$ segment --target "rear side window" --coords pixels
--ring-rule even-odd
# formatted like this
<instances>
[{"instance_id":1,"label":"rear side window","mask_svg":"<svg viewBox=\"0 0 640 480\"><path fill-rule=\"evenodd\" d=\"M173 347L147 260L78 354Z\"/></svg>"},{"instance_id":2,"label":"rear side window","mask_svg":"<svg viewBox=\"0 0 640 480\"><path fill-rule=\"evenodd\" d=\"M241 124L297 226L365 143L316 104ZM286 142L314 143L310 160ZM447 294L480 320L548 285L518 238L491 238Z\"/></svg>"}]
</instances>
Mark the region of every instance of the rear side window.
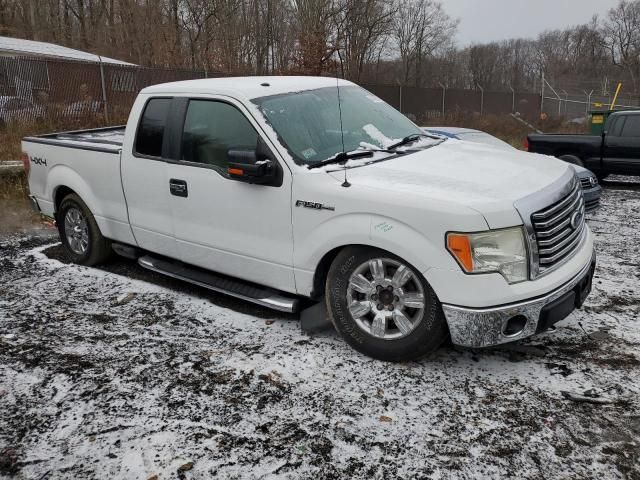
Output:
<instances>
[{"instance_id":1,"label":"rear side window","mask_svg":"<svg viewBox=\"0 0 640 480\"><path fill-rule=\"evenodd\" d=\"M135 146L135 152L139 154L147 156L162 157L162 150L163 140L171 99L167 98L156 98L149 101L145 108L138 128Z\"/></svg>"},{"instance_id":2,"label":"rear side window","mask_svg":"<svg viewBox=\"0 0 640 480\"><path fill-rule=\"evenodd\" d=\"M626 121L622 130L622 137L640 137L640 115L631 115L627 117Z\"/></svg>"}]
</instances>

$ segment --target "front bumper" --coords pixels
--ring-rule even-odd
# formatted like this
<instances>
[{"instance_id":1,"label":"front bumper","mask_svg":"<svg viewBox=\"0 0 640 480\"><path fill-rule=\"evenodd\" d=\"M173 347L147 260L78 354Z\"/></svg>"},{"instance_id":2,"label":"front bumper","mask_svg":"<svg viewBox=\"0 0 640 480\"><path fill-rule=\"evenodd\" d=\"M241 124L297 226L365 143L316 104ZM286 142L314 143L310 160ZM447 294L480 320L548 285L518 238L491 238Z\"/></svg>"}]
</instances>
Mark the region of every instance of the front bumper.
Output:
<instances>
[{"instance_id":1,"label":"front bumper","mask_svg":"<svg viewBox=\"0 0 640 480\"><path fill-rule=\"evenodd\" d=\"M499 345L525 338L545 330L566 317L576 308L581 307L591 289L591 285L596 263L595 251L591 261L584 266L579 273L568 282L544 296L533 299L491 308L469 308L443 304L443 308L448 324L452 340L455 345L478 348ZM517 317L519 322L526 320L522 329L510 334L510 320Z\"/></svg>"},{"instance_id":2,"label":"front bumper","mask_svg":"<svg viewBox=\"0 0 640 480\"><path fill-rule=\"evenodd\" d=\"M600 185L596 185L595 187L587 189L583 189L583 194L585 202L585 211L591 212L599 208L600 204L600 199L602 192L602 188Z\"/></svg>"}]
</instances>

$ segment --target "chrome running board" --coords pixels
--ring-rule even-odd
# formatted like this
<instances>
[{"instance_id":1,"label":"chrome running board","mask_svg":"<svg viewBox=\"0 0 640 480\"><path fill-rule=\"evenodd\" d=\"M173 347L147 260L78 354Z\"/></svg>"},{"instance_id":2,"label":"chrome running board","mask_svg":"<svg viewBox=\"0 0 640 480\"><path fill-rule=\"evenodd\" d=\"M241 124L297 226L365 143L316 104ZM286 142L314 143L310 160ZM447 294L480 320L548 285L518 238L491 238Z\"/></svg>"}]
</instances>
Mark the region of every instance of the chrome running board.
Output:
<instances>
[{"instance_id":1,"label":"chrome running board","mask_svg":"<svg viewBox=\"0 0 640 480\"><path fill-rule=\"evenodd\" d=\"M214 273L200 268L152 256L146 255L138 259L139 265L147 269L176 279L181 280L221 293L254 303L274 310L291 313L299 310L300 303L299 299L271 289L223 275Z\"/></svg>"}]
</instances>

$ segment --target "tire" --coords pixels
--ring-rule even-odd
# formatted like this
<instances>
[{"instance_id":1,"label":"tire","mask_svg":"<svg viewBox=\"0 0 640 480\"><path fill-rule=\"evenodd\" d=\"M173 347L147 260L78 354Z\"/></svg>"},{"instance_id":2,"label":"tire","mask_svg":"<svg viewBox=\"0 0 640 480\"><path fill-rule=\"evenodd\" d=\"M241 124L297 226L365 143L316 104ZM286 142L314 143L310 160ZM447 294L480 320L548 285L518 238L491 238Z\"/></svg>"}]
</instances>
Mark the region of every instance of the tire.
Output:
<instances>
[{"instance_id":1,"label":"tire","mask_svg":"<svg viewBox=\"0 0 640 480\"><path fill-rule=\"evenodd\" d=\"M402 259L382 250L366 247L348 247L341 251L334 260L329 270L325 288L326 303L330 318L336 329L350 346L362 353L379 360L395 362L417 359L437 349L448 338L448 329L441 305L433 290L419 272ZM420 303L420 294L422 294L422 308L413 308L402 303L408 302L417 307ZM383 275L372 275L373 270L380 271L381 261ZM376 287L392 288L385 291ZM359 277L364 277L367 283Z\"/></svg>"},{"instance_id":2,"label":"tire","mask_svg":"<svg viewBox=\"0 0 640 480\"><path fill-rule=\"evenodd\" d=\"M77 194L69 194L62 200L56 216L58 229L65 252L71 261L77 264L88 266L93 266L104 262L112 256L111 241L103 237L92 213Z\"/></svg>"},{"instance_id":3,"label":"tire","mask_svg":"<svg viewBox=\"0 0 640 480\"><path fill-rule=\"evenodd\" d=\"M584 168L585 167L584 163L579 157L572 155L563 155L559 157L558 158L568 163L572 164L577 165Z\"/></svg>"}]
</instances>

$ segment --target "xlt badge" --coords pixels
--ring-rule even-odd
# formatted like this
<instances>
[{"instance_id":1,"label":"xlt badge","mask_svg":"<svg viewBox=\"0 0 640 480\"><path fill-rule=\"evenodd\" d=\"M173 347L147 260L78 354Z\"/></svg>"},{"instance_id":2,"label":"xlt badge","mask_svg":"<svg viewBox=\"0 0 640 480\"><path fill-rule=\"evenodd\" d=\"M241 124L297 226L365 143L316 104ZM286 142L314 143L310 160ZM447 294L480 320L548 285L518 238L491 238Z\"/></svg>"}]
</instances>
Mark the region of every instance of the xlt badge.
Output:
<instances>
[{"instance_id":1,"label":"xlt badge","mask_svg":"<svg viewBox=\"0 0 640 480\"><path fill-rule=\"evenodd\" d=\"M296 207L301 207L318 210L324 210L335 211L335 207L331 206L328 206L321 203L312 202L308 201L297 200L296 203Z\"/></svg>"}]
</instances>

